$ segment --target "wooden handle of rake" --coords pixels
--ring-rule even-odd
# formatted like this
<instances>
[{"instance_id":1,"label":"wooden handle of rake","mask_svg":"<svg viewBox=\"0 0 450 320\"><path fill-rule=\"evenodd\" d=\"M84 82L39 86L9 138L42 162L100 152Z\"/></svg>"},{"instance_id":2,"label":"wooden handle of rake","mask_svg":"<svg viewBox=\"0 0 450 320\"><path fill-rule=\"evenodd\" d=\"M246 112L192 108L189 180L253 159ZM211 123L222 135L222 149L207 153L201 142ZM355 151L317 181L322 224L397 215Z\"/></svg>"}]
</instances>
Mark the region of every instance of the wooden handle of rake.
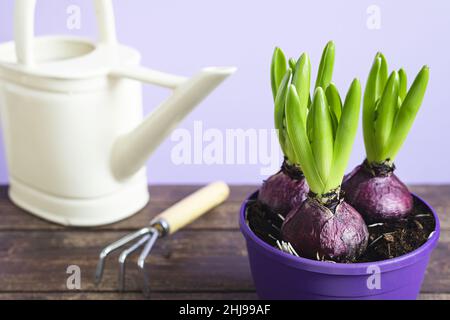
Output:
<instances>
[{"instance_id":1,"label":"wooden handle of rake","mask_svg":"<svg viewBox=\"0 0 450 320\"><path fill-rule=\"evenodd\" d=\"M222 203L228 198L230 191L228 185L223 182L219 181L210 184L198 190L164 211L156 217L154 221L162 220L168 225L168 234L172 234L195 220L204 214Z\"/></svg>"}]
</instances>

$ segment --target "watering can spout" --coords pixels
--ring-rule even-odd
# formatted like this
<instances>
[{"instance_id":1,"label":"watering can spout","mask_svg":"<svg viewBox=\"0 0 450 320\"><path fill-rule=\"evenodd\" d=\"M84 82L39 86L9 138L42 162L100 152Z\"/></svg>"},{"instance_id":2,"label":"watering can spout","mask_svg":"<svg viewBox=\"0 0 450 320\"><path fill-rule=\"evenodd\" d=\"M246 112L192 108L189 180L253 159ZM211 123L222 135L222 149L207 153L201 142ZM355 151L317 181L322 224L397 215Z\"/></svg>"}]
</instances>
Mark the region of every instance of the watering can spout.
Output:
<instances>
[{"instance_id":1,"label":"watering can spout","mask_svg":"<svg viewBox=\"0 0 450 320\"><path fill-rule=\"evenodd\" d=\"M191 79L187 80L184 78L159 73L155 76L160 81L153 81L147 78L146 82L157 83L174 89L173 94L154 111L136 128L130 132L118 138L113 148L112 159L113 173L117 179L125 179L133 175L145 165L147 159L159 145L188 114L210 93L230 75L235 72L236 68L232 67L210 67L204 69ZM126 75L130 78L141 79L139 71L134 72L136 73Z\"/></svg>"}]
</instances>

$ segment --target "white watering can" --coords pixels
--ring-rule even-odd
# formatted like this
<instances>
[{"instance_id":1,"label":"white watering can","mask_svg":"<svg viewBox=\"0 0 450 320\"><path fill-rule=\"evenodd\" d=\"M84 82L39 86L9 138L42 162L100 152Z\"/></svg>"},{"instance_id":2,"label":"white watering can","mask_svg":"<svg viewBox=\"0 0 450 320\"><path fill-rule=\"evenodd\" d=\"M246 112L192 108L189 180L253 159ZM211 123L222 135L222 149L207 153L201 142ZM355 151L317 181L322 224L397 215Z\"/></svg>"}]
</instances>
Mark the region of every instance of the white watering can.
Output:
<instances>
[{"instance_id":1,"label":"white watering can","mask_svg":"<svg viewBox=\"0 0 450 320\"><path fill-rule=\"evenodd\" d=\"M9 196L16 205L42 218L65 225L90 226L111 223L130 216L145 206L149 199L145 165L146 159L183 118L227 77L234 72L236 68L213 67L204 69L191 79L147 69L139 66L140 56L136 50L117 43L113 10L111 0L94 0L100 32L99 44L94 44L86 40L60 36L34 38L34 18L35 0L16 0L15 15L15 41L0 45L0 98L1 114L10 180ZM149 116L143 120L141 81L172 89L174 93Z\"/></svg>"}]
</instances>

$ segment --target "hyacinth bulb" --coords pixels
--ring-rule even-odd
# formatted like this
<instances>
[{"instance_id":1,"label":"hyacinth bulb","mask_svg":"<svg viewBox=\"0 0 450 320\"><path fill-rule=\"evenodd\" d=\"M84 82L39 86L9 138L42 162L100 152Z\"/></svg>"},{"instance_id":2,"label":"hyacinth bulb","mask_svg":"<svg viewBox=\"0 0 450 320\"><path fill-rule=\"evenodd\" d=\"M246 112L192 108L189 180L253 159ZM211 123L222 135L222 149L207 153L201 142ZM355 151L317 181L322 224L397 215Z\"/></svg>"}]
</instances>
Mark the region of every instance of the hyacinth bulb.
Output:
<instances>
[{"instance_id":1,"label":"hyacinth bulb","mask_svg":"<svg viewBox=\"0 0 450 320\"><path fill-rule=\"evenodd\" d=\"M379 222L406 218L412 211L414 202L411 194L406 186L393 172L394 168L380 171L369 167L366 163L355 168L345 179L342 186L345 193L345 198L353 207L359 211L367 223Z\"/></svg>"},{"instance_id":2,"label":"hyacinth bulb","mask_svg":"<svg viewBox=\"0 0 450 320\"><path fill-rule=\"evenodd\" d=\"M268 207L271 211L284 217L294 208L299 207L306 198L309 191L309 188L303 175L297 167L291 166L284 163L282 169L277 174L273 175L266 180L265 180L258 193L258 200L264 205Z\"/></svg>"},{"instance_id":3,"label":"hyacinth bulb","mask_svg":"<svg viewBox=\"0 0 450 320\"><path fill-rule=\"evenodd\" d=\"M344 201L340 201L333 210L325 206L315 199L309 197L301 206L291 211L286 218L282 226L282 236L284 241L290 242L299 255L306 258L321 260L330 260L338 262L348 262L355 261L365 250L367 246L369 235L367 227L362 217L354 208Z\"/></svg>"}]
</instances>

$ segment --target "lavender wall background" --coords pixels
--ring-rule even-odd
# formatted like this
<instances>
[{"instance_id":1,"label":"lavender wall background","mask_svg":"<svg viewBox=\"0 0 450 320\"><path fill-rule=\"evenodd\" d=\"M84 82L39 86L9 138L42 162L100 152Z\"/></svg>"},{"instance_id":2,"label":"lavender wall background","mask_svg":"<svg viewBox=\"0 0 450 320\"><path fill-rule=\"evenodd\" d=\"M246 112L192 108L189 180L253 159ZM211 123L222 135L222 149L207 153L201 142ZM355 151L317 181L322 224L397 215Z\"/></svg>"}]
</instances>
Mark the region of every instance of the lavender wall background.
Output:
<instances>
[{"instance_id":1,"label":"lavender wall background","mask_svg":"<svg viewBox=\"0 0 450 320\"><path fill-rule=\"evenodd\" d=\"M203 66L214 65L234 65L239 67L239 71L207 99L180 126L192 131L194 121L202 120L205 129L212 128L224 129L272 128L272 102L268 73L272 50L275 45L281 46L287 54L297 57L302 51L309 51L313 65L317 67L322 48L328 40L334 39L337 49L334 81L341 90L346 89L355 75L364 83L374 55L380 49L387 57L391 67L407 69L410 81L424 63L431 67L431 80L425 101L410 135L397 160L398 173L407 183L450 183L449 159L450 119L449 91L450 61L448 40L450 28L450 1L446 0L369 0L316 0L312 1L264 0L235 0L219 1L197 0L114 0L120 41L141 50L144 65L169 72L191 75ZM231 183L258 183L262 178L259 164L231 165L174 165L171 159L171 151L176 143L168 139L149 160L149 178L152 183L202 183L217 179L223 179ZM37 14L37 34L63 33L79 36L95 36L95 23L91 0L39 0ZM12 40L12 26L13 0L1 0L0 5L0 42ZM68 30L66 26L67 15L66 10L69 5L78 5L82 10L81 30ZM145 99L147 112L168 94L165 90L145 86ZM366 23L370 16L366 9L375 4L381 11L380 29L369 29ZM350 164L351 168L361 161L364 153L362 137L359 133ZM2 147L0 153L0 182L7 182L7 170Z\"/></svg>"}]
</instances>

